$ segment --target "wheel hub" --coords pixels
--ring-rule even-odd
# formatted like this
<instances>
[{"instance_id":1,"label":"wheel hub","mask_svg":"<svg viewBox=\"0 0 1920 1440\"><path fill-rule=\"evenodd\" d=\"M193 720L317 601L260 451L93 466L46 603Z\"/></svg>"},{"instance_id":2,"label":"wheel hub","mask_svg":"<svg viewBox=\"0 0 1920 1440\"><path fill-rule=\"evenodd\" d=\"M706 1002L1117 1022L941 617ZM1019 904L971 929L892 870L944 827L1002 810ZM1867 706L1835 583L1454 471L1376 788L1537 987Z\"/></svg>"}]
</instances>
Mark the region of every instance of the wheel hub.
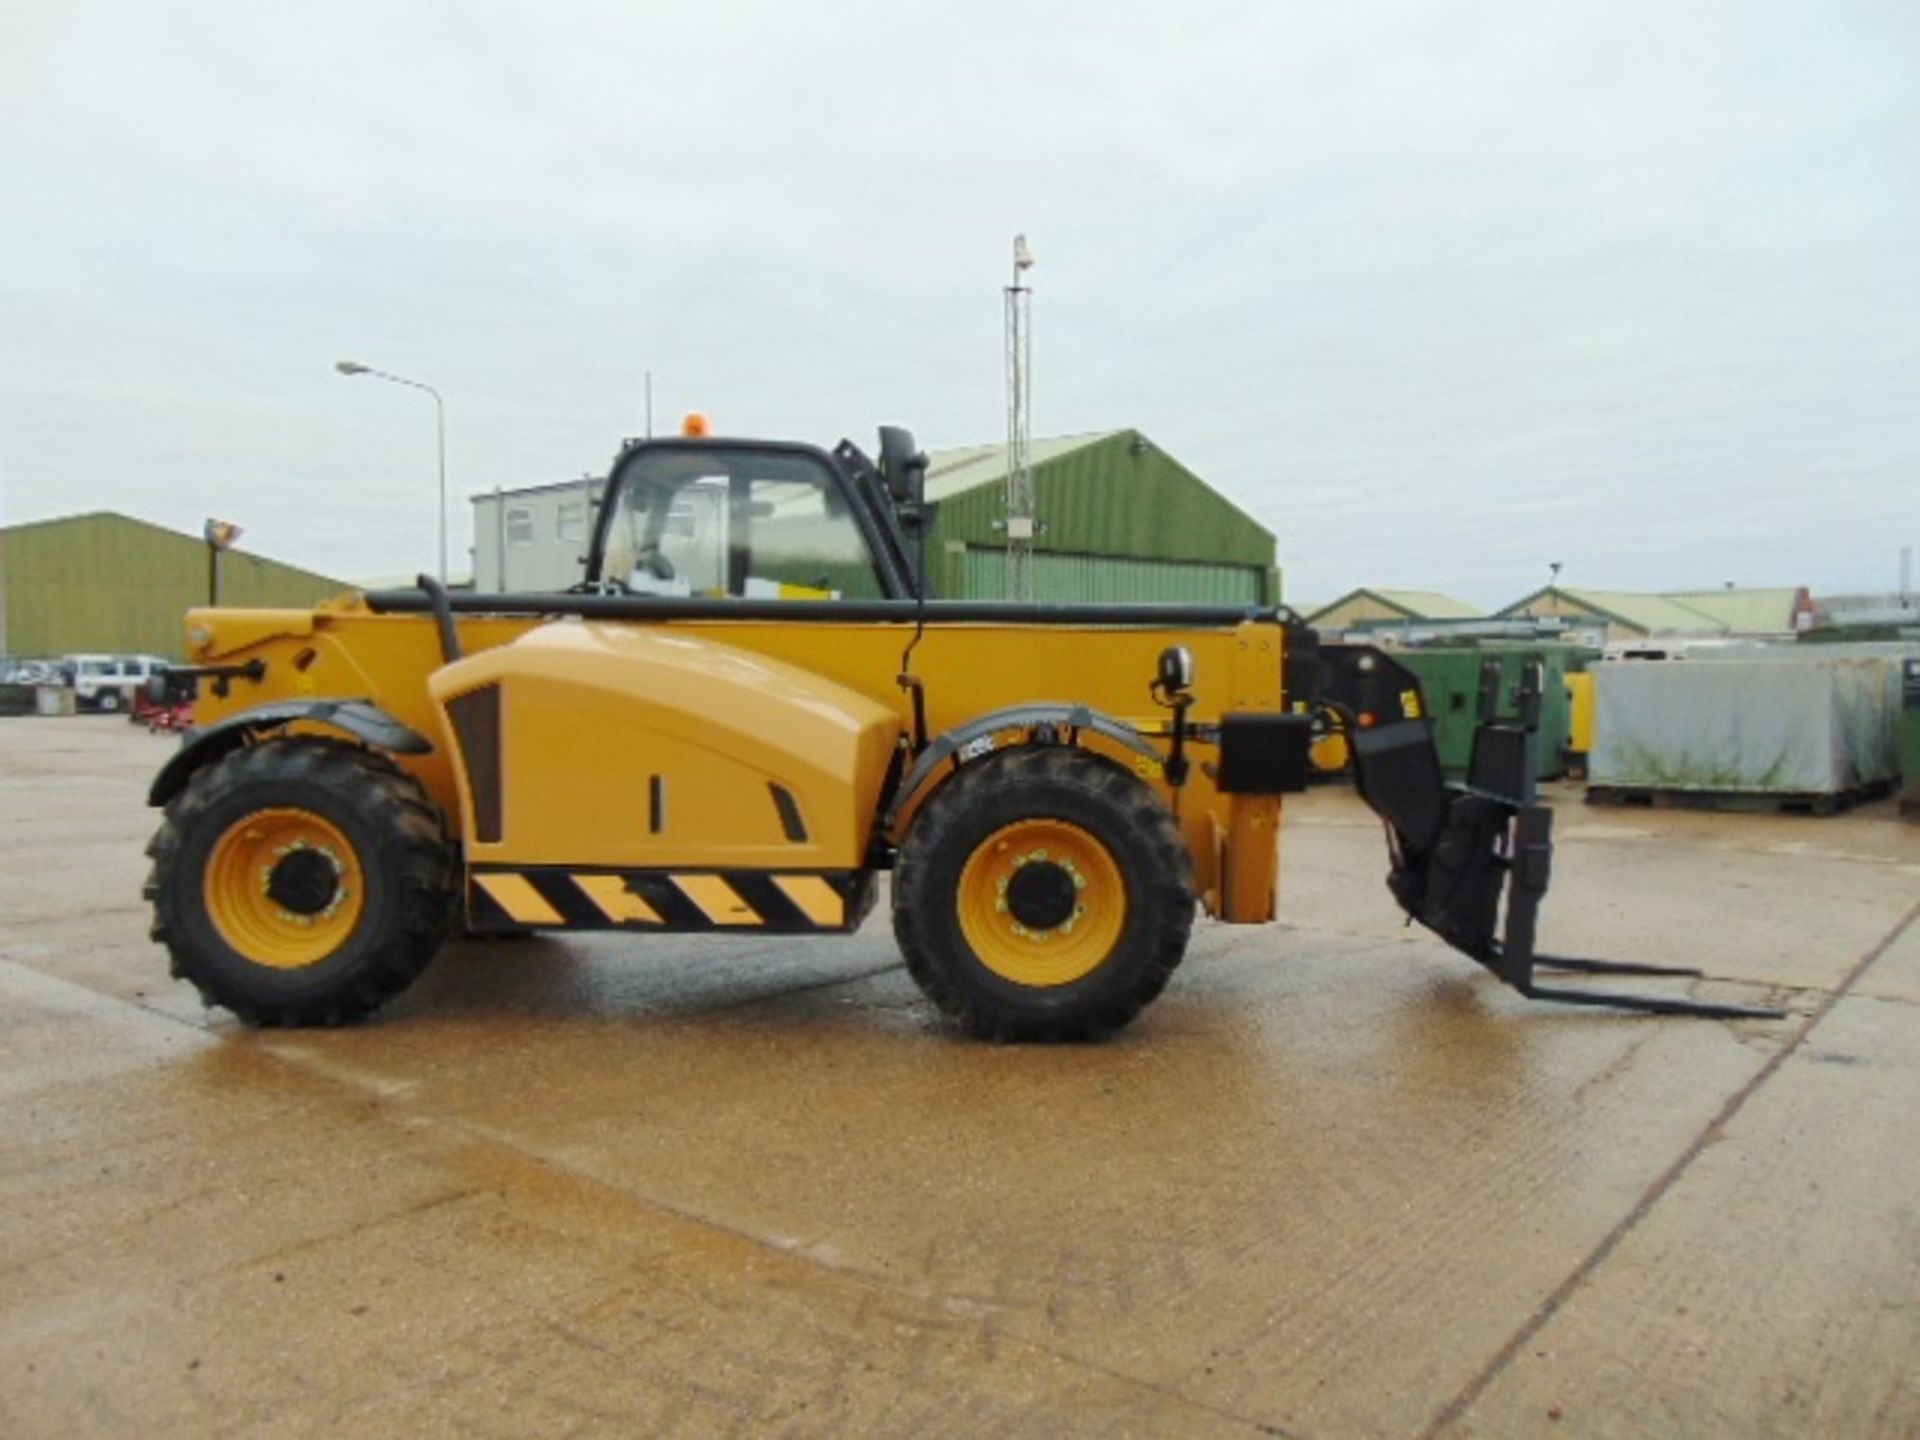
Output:
<instances>
[{"instance_id":1,"label":"wheel hub","mask_svg":"<svg viewBox=\"0 0 1920 1440\"><path fill-rule=\"evenodd\" d=\"M1061 864L1049 859L1036 859L1019 866L1007 882L1006 905L1015 921L1033 931L1050 931L1073 918L1077 900L1076 877Z\"/></svg>"},{"instance_id":2,"label":"wheel hub","mask_svg":"<svg viewBox=\"0 0 1920 1440\"><path fill-rule=\"evenodd\" d=\"M1009 871L996 881L994 910L1005 919L1012 935L1024 940L1046 942L1054 937L1070 937L1087 912L1083 894L1088 888L1087 878L1070 854L1057 855L1044 847L1011 856Z\"/></svg>"},{"instance_id":3,"label":"wheel hub","mask_svg":"<svg viewBox=\"0 0 1920 1440\"><path fill-rule=\"evenodd\" d=\"M207 914L223 941L248 962L272 968L293 969L318 963L338 951L355 934L365 912L366 877L352 841L340 827L319 813L291 806L266 806L238 817L216 840L205 863L201 895Z\"/></svg>"},{"instance_id":4,"label":"wheel hub","mask_svg":"<svg viewBox=\"0 0 1920 1440\"><path fill-rule=\"evenodd\" d=\"M1068 821L1042 815L1014 820L980 842L960 873L956 906L965 941L980 964L1003 980L1034 989L1070 985L1102 965L1121 939L1129 908L1121 868L1104 843L1088 831Z\"/></svg>"},{"instance_id":5,"label":"wheel hub","mask_svg":"<svg viewBox=\"0 0 1920 1440\"><path fill-rule=\"evenodd\" d=\"M267 896L293 916L313 916L327 912L337 901L340 891L341 867L338 861L322 850L295 843L278 856L267 874L265 888Z\"/></svg>"}]
</instances>

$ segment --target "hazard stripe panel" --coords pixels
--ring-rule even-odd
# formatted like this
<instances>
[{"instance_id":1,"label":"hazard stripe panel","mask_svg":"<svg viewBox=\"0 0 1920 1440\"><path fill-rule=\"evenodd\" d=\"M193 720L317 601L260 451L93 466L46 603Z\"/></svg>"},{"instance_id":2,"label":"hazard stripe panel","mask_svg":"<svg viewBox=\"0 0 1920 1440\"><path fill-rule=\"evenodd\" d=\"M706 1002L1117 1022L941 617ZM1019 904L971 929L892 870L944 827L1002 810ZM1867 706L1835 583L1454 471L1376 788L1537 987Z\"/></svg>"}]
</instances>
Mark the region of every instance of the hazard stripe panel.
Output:
<instances>
[{"instance_id":1,"label":"hazard stripe panel","mask_svg":"<svg viewBox=\"0 0 1920 1440\"><path fill-rule=\"evenodd\" d=\"M676 875L670 877L675 885L703 911L714 924L720 926L736 925L759 926L764 923L761 916L747 905L736 891L719 875Z\"/></svg>"},{"instance_id":2,"label":"hazard stripe panel","mask_svg":"<svg viewBox=\"0 0 1920 1440\"><path fill-rule=\"evenodd\" d=\"M610 923L636 922L657 925L663 923L661 916L642 896L629 889L621 876L601 874L584 874L571 876L573 883L586 893Z\"/></svg>"},{"instance_id":3,"label":"hazard stripe panel","mask_svg":"<svg viewBox=\"0 0 1920 1440\"><path fill-rule=\"evenodd\" d=\"M748 930L778 933L814 933L855 929L872 904L874 885L869 872L823 872L588 870L557 867L475 868L469 889L469 922L475 930L534 928L594 929L631 928L673 932Z\"/></svg>"},{"instance_id":4,"label":"hazard stripe panel","mask_svg":"<svg viewBox=\"0 0 1920 1440\"><path fill-rule=\"evenodd\" d=\"M769 877L774 885L814 924L824 928L837 928L845 922L845 900L841 894L819 876L796 876L774 875Z\"/></svg>"},{"instance_id":5,"label":"hazard stripe panel","mask_svg":"<svg viewBox=\"0 0 1920 1440\"><path fill-rule=\"evenodd\" d=\"M513 922L524 925L559 925L564 923L562 916L545 900L531 882L520 874L476 874L474 880Z\"/></svg>"}]
</instances>

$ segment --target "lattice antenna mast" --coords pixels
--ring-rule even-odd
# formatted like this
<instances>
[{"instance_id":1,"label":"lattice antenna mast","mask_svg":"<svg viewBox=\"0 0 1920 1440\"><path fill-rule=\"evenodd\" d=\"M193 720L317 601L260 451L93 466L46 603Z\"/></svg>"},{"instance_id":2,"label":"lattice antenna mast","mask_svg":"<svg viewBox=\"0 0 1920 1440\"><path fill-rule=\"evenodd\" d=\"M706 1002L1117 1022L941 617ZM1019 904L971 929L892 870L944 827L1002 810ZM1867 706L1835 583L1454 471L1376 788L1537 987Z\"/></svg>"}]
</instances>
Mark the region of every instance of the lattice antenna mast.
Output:
<instances>
[{"instance_id":1,"label":"lattice antenna mast","mask_svg":"<svg viewBox=\"0 0 1920 1440\"><path fill-rule=\"evenodd\" d=\"M1005 290L1007 399L1006 531L1007 543L1007 599L1024 602L1032 600L1031 562L1036 525L1032 476L1031 431L1031 288L1023 283L1024 272L1033 267L1034 259L1024 233L1013 240L1012 282Z\"/></svg>"}]
</instances>

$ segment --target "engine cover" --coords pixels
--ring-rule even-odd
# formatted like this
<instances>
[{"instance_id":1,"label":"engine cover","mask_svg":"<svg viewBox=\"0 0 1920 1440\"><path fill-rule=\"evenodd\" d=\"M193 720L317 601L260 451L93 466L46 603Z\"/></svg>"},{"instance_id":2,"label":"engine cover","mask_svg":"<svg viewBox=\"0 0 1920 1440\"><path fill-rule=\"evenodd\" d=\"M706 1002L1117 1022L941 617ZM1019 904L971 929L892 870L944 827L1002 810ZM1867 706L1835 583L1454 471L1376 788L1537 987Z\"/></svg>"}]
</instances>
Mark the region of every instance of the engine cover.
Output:
<instances>
[{"instance_id":1,"label":"engine cover","mask_svg":"<svg viewBox=\"0 0 1920 1440\"><path fill-rule=\"evenodd\" d=\"M888 768L903 731L899 714L859 693L792 664L671 627L564 621L542 625L509 644L448 664L428 682L453 753L469 865L848 870L862 866Z\"/></svg>"}]
</instances>

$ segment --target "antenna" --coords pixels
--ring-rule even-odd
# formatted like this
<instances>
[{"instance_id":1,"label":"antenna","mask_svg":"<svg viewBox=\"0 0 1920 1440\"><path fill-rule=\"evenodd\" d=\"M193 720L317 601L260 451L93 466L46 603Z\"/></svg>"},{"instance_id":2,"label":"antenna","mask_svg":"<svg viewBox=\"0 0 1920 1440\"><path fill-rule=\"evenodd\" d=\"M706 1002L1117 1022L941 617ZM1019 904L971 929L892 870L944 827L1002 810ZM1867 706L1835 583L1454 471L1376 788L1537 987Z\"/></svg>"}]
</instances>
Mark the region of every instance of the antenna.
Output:
<instances>
[{"instance_id":1,"label":"antenna","mask_svg":"<svg viewBox=\"0 0 1920 1440\"><path fill-rule=\"evenodd\" d=\"M653 436L653 402L651 369L645 372L644 388L645 396L645 436L650 440Z\"/></svg>"},{"instance_id":2,"label":"antenna","mask_svg":"<svg viewBox=\"0 0 1920 1440\"><path fill-rule=\"evenodd\" d=\"M1007 598L1018 603L1032 600L1031 563L1035 530L1031 445L1031 287L1022 283L1023 273L1034 265L1034 258L1024 233L1014 237L1012 282L1005 290L1008 427L1006 478Z\"/></svg>"}]
</instances>

